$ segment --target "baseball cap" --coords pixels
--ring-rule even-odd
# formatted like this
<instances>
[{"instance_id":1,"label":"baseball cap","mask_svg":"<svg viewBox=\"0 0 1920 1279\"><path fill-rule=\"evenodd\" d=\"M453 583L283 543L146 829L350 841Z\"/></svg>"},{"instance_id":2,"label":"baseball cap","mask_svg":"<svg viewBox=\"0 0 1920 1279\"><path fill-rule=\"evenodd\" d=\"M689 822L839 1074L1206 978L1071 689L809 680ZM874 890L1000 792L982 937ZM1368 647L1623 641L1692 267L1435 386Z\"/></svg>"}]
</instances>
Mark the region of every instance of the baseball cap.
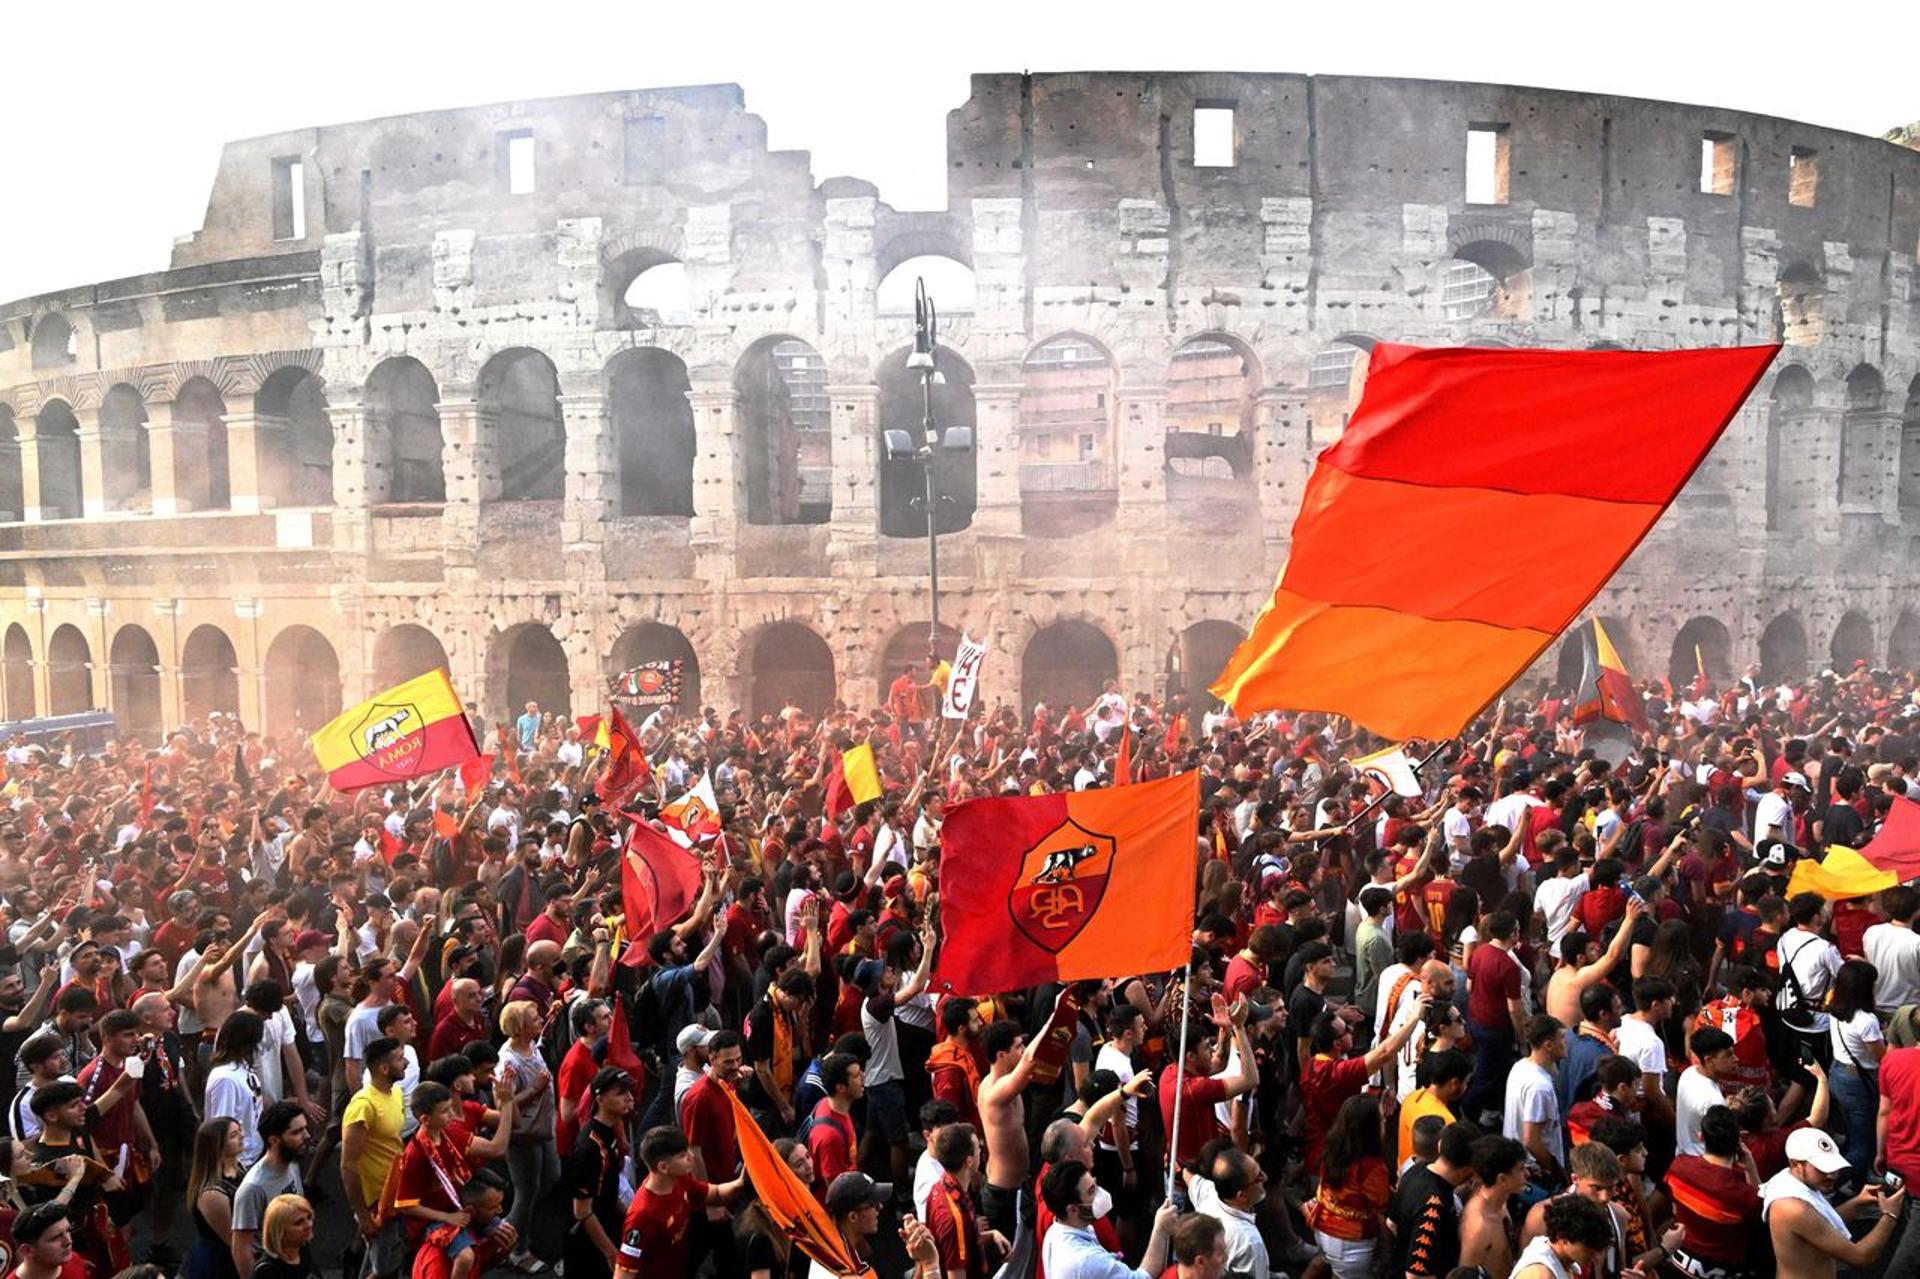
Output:
<instances>
[{"instance_id":1,"label":"baseball cap","mask_svg":"<svg viewBox=\"0 0 1920 1279\"><path fill-rule=\"evenodd\" d=\"M885 962L877 959L868 959L860 962L854 971L853 982L860 990L870 995L879 990L886 970Z\"/></svg>"},{"instance_id":2,"label":"baseball cap","mask_svg":"<svg viewBox=\"0 0 1920 1279\"><path fill-rule=\"evenodd\" d=\"M1788 1162L1805 1162L1826 1173L1837 1174L1847 1170L1852 1166L1828 1134L1816 1128L1801 1128L1790 1134L1785 1149L1785 1157Z\"/></svg>"},{"instance_id":3,"label":"baseball cap","mask_svg":"<svg viewBox=\"0 0 1920 1279\"><path fill-rule=\"evenodd\" d=\"M1811 790L1810 786L1805 776L1798 771L1790 771L1782 776L1782 783L1790 787L1805 790Z\"/></svg>"},{"instance_id":4,"label":"baseball cap","mask_svg":"<svg viewBox=\"0 0 1920 1279\"><path fill-rule=\"evenodd\" d=\"M836 1176L827 1189L824 1205L830 1214L839 1215L869 1205L883 1205L892 1198L893 1183L880 1183L861 1172L847 1172Z\"/></svg>"},{"instance_id":5,"label":"baseball cap","mask_svg":"<svg viewBox=\"0 0 1920 1279\"><path fill-rule=\"evenodd\" d=\"M676 1050L683 1054L697 1047L704 1047L716 1032L700 1024L690 1024L681 1030L676 1039Z\"/></svg>"},{"instance_id":6,"label":"baseball cap","mask_svg":"<svg viewBox=\"0 0 1920 1279\"><path fill-rule=\"evenodd\" d=\"M1761 864L1776 868L1782 868L1787 865L1788 855L1787 848L1783 841L1776 839L1762 840L1757 850Z\"/></svg>"}]
</instances>

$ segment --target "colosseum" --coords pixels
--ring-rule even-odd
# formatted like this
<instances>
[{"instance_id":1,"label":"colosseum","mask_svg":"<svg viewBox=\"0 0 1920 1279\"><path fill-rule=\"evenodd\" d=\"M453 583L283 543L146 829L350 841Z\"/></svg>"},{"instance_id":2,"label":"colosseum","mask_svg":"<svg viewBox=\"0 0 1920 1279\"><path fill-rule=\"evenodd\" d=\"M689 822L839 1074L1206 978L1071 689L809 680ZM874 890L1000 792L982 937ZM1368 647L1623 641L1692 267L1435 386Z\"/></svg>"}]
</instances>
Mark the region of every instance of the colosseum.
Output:
<instances>
[{"instance_id":1,"label":"colosseum","mask_svg":"<svg viewBox=\"0 0 1920 1279\"><path fill-rule=\"evenodd\" d=\"M1161 690L1203 686L1268 593L1313 454L1344 426L1374 342L1668 348L1784 340L1782 357L1667 518L1594 604L1638 673L1799 672L1859 658L1920 666L1920 614L1905 600L1920 517L1920 322L1910 288L1920 224L1920 153L1894 142L1712 108L1502 86L1295 75L1117 74L981 75L947 122L948 208L897 212L858 177L815 178L806 152L774 151L734 85L660 89L512 103L303 130L226 145L201 229L175 243L169 269L0 305L0 687L7 719L104 707L141 732L220 708L273 731L317 724L342 704L444 661L469 703L494 720L525 699L582 712L599 704L608 675L655 656L687 658L692 699L751 710L872 699L928 639L927 542L921 461L889 456L883 431L920 435L932 399L943 626L986 639L989 696L1078 700L1106 676ZM1431 544L1402 548L1442 574L1457 555L1494 555L1526 529L1434 528ZM910 367L912 279L926 273L941 311L936 379Z\"/></svg>"}]
</instances>

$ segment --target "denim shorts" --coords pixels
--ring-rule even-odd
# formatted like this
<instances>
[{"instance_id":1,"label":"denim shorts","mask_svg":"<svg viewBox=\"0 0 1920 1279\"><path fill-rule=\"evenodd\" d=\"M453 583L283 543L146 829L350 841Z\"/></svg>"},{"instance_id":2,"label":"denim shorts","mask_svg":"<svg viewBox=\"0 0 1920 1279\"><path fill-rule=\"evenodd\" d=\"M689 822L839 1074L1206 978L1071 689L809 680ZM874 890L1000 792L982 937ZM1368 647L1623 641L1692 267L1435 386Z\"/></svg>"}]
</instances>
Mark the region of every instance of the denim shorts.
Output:
<instances>
[{"instance_id":1,"label":"denim shorts","mask_svg":"<svg viewBox=\"0 0 1920 1279\"><path fill-rule=\"evenodd\" d=\"M909 1129L903 1081L892 1080L882 1083L868 1085L865 1092L868 1127L879 1131L890 1144L902 1144L907 1141Z\"/></svg>"}]
</instances>

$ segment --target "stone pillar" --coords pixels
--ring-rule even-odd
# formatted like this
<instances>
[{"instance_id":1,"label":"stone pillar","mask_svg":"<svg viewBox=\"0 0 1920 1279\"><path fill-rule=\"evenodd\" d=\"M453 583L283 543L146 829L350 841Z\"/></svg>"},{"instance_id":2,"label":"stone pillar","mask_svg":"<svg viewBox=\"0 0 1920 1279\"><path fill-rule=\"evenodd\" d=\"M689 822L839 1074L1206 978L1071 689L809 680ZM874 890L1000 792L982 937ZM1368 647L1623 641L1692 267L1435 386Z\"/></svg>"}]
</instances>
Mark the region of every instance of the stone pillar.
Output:
<instances>
[{"instance_id":1,"label":"stone pillar","mask_svg":"<svg viewBox=\"0 0 1920 1279\"><path fill-rule=\"evenodd\" d=\"M688 398L694 415L696 450L693 475L694 515L690 522L690 537L696 546L710 542L730 547L747 506L744 471L740 454L736 397L731 378L691 380Z\"/></svg>"},{"instance_id":2,"label":"stone pillar","mask_svg":"<svg viewBox=\"0 0 1920 1279\"><path fill-rule=\"evenodd\" d=\"M486 477L493 475L493 490L497 493L497 471L493 465L491 442L481 427L478 405L469 390L457 396L443 392L442 402L437 405L442 433L446 499L443 511L443 554L448 568L471 569L477 561L479 545L479 526L482 503L490 496Z\"/></svg>"},{"instance_id":3,"label":"stone pillar","mask_svg":"<svg viewBox=\"0 0 1920 1279\"><path fill-rule=\"evenodd\" d=\"M1286 542L1313 462L1309 445L1310 429L1306 394L1293 388L1271 387L1261 390L1256 405L1254 427L1254 461L1260 511L1260 524L1270 545Z\"/></svg>"},{"instance_id":4,"label":"stone pillar","mask_svg":"<svg viewBox=\"0 0 1920 1279\"><path fill-rule=\"evenodd\" d=\"M182 664L180 658L179 616L182 602L169 597L153 600L153 614L158 621L156 643L161 657L159 677L163 727L180 725L185 720Z\"/></svg>"},{"instance_id":5,"label":"stone pillar","mask_svg":"<svg viewBox=\"0 0 1920 1279\"><path fill-rule=\"evenodd\" d=\"M236 626L233 633L236 667L236 696L241 723L254 730L264 727L264 651L261 641L261 620L264 610L264 602L256 597L234 600L234 614L241 624Z\"/></svg>"},{"instance_id":6,"label":"stone pillar","mask_svg":"<svg viewBox=\"0 0 1920 1279\"><path fill-rule=\"evenodd\" d=\"M830 571L836 576L871 578L877 561L876 479L880 444L877 437L877 386L867 385L830 385L827 389L831 413L832 507L830 531Z\"/></svg>"},{"instance_id":7,"label":"stone pillar","mask_svg":"<svg viewBox=\"0 0 1920 1279\"><path fill-rule=\"evenodd\" d=\"M149 403L146 407L152 481L152 512L158 516L171 516L193 510L192 494L181 494L179 457L197 447L204 457L206 433L192 424L174 424L172 401Z\"/></svg>"},{"instance_id":8,"label":"stone pillar","mask_svg":"<svg viewBox=\"0 0 1920 1279\"><path fill-rule=\"evenodd\" d=\"M1118 517L1123 549L1143 544L1166 525L1167 482L1164 415L1168 390L1163 386L1147 387L1122 387L1116 392L1115 475L1118 492Z\"/></svg>"},{"instance_id":9,"label":"stone pillar","mask_svg":"<svg viewBox=\"0 0 1920 1279\"><path fill-rule=\"evenodd\" d=\"M1019 533L1021 500L1018 425L1019 383L989 383L982 381L975 384L977 472L976 511L973 526L982 536L1016 537Z\"/></svg>"},{"instance_id":10,"label":"stone pillar","mask_svg":"<svg viewBox=\"0 0 1920 1279\"><path fill-rule=\"evenodd\" d=\"M599 581L605 579L606 569L601 552L606 522L619 514L619 483L607 398L599 389L597 376L584 380L593 390L568 394L564 385L559 401L565 436L565 484L561 531L562 545L572 566L568 575Z\"/></svg>"},{"instance_id":11,"label":"stone pillar","mask_svg":"<svg viewBox=\"0 0 1920 1279\"><path fill-rule=\"evenodd\" d=\"M90 688L90 706L95 709L110 709L112 667L110 657L110 644L106 617L109 610L107 599L89 598L86 602L86 611L94 623L89 641L91 660L89 666Z\"/></svg>"},{"instance_id":12,"label":"stone pillar","mask_svg":"<svg viewBox=\"0 0 1920 1279\"><path fill-rule=\"evenodd\" d=\"M290 481L287 448L288 423L285 418L275 415L245 412L223 415L228 437L231 508L237 513L256 513L274 508L288 498ZM298 495L293 495L294 504L301 504Z\"/></svg>"},{"instance_id":13,"label":"stone pillar","mask_svg":"<svg viewBox=\"0 0 1920 1279\"><path fill-rule=\"evenodd\" d=\"M0 439L0 475L10 471L20 471L24 466L24 455L26 451L20 446L19 437L24 433L16 429L16 439ZM24 510L0 508L0 523L9 523L24 519ZM20 505L24 507L24 497Z\"/></svg>"},{"instance_id":14,"label":"stone pillar","mask_svg":"<svg viewBox=\"0 0 1920 1279\"><path fill-rule=\"evenodd\" d=\"M125 474L132 466L116 467L109 464L108 441L103 436L100 410L96 408L74 408L81 463L81 486L84 516L91 518L120 508L121 504L110 491L110 477L117 479L116 471Z\"/></svg>"},{"instance_id":15,"label":"stone pillar","mask_svg":"<svg viewBox=\"0 0 1920 1279\"><path fill-rule=\"evenodd\" d=\"M23 509L20 517L29 522L41 522L48 516L42 505L39 446L36 419L23 417L16 422L17 447L19 452Z\"/></svg>"},{"instance_id":16,"label":"stone pillar","mask_svg":"<svg viewBox=\"0 0 1920 1279\"><path fill-rule=\"evenodd\" d=\"M375 417L360 397L361 388L328 389L326 412L332 425L334 493L332 524L336 553L365 556L373 551L372 507L386 498L388 482L387 459L384 432L377 430Z\"/></svg>"}]
</instances>

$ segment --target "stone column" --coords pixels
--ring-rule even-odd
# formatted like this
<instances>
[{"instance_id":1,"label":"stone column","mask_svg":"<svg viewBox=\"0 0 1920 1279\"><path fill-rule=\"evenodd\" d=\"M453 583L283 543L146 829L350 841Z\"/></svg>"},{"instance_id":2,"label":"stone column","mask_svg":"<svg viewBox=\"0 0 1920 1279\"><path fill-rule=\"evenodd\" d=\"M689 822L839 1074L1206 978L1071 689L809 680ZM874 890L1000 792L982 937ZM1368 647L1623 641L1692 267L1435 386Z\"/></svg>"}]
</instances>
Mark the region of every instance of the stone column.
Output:
<instances>
[{"instance_id":1,"label":"stone column","mask_svg":"<svg viewBox=\"0 0 1920 1279\"><path fill-rule=\"evenodd\" d=\"M16 427L16 437L12 439L0 439L0 474L10 470L19 471L23 469L25 451L19 442L25 431ZM24 509L7 509L0 506L0 524L24 519ZM25 508L23 495L21 507Z\"/></svg>"},{"instance_id":2,"label":"stone column","mask_svg":"<svg viewBox=\"0 0 1920 1279\"><path fill-rule=\"evenodd\" d=\"M93 634L89 639L91 658L89 669L91 706L96 709L110 709L112 668L110 656L111 650L106 618L109 610L108 600L90 597L86 602L86 611L94 623Z\"/></svg>"},{"instance_id":3,"label":"stone column","mask_svg":"<svg viewBox=\"0 0 1920 1279\"><path fill-rule=\"evenodd\" d=\"M442 402L436 406L441 421L446 497L443 513L443 554L448 568L472 569L478 558L481 505L497 491L497 471L493 464L491 442L481 425L478 405L467 388L463 395L443 394ZM487 477L492 476L492 492Z\"/></svg>"},{"instance_id":4,"label":"stone column","mask_svg":"<svg viewBox=\"0 0 1920 1279\"><path fill-rule=\"evenodd\" d=\"M180 650L179 617L182 602L171 597L153 600L153 614L158 621L156 641L160 656L159 676L163 729L178 725L185 719Z\"/></svg>"},{"instance_id":5,"label":"stone column","mask_svg":"<svg viewBox=\"0 0 1920 1279\"><path fill-rule=\"evenodd\" d=\"M1312 465L1307 399L1304 392L1291 388L1270 387L1260 391L1255 412L1254 462L1262 529L1270 546L1286 542Z\"/></svg>"},{"instance_id":6,"label":"stone column","mask_svg":"<svg viewBox=\"0 0 1920 1279\"><path fill-rule=\"evenodd\" d=\"M1018 421L1019 383L989 383L982 381L975 384L977 472L976 509L973 527L984 536L1012 537L1019 535L1021 502Z\"/></svg>"},{"instance_id":7,"label":"stone column","mask_svg":"<svg viewBox=\"0 0 1920 1279\"><path fill-rule=\"evenodd\" d=\"M81 483L83 514L90 519L121 507L110 490L111 477L115 478L116 469L108 464L107 441L103 438L100 410L96 408L74 408L81 463Z\"/></svg>"},{"instance_id":8,"label":"stone column","mask_svg":"<svg viewBox=\"0 0 1920 1279\"><path fill-rule=\"evenodd\" d=\"M1151 387L1122 387L1116 392L1115 475L1118 491L1118 515L1123 548L1144 544L1147 537L1165 526L1167 494L1164 414L1168 390L1163 386Z\"/></svg>"},{"instance_id":9,"label":"stone column","mask_svg":"<svg viewBox=\"0 0 1920 1279\"><path fill-rule=\"evenodd\" d=\"M173 417L173 402L150 402L146 407L152 481L152 512L158 516L169 516L192 511L197 493L181 493L179 457L189 456L196 447L204 458L205 446L205 431L194 424L175 424Z\"/></svg>"},{"instance_id":10,"label":"stone column","mask_svg":"<svg viewBox=\"0 0 1920 1279\"><path fill-rule=\"evenodd\" d=\"M39 522L48 518L41 501L40 459L36 420L23 416L16 423L16 431L22 487L22 519L28 522Z\"/></svg>"},{"instance_id":11,"label":"stone column","mask_svg":"<svg viewBox=\"0 0 1920 1279\"><path fill-rule=\"evenodd\" d=\"M565 484L561 531L562 545L570 562L569 577L582 576L595 581L605 580L606 567L601 553L607 522L619 513L619 487L608 403L596 375L582 381L594 389L568 394L563 384L559 402L565 436Z\"/></svg>"},{"instance_id":12,"label":"stone column","mask_svg":"<svg viewBox=\"0 0 1920 1279\"><path fill-rule=\"evenodd\" d=\"M386 498L388 479L384 433L376 430L374 415L361 398L361 387L329 389L326 409L333 431L334 508L332 518L334 548L338 553L363 556L373 552L372 507Z\"/></svg>"},{"instance_id":13,"label":"stone column","mask_svg":"<svg viewBox=\"0 0 1920 1279\"><path fill-rule=\"evenodd\" d=\"M869 385L832 385L827 388L831 416L832 504L829 559L832 574L871 579L877 560L876 474L878 462L877 415L878 387Z\"/></svg>"},{"instance_id":14,"label":"stone column","mask_svg":"<svg viewBox=\"0 0 1920 1279\"><path fill-rule=\"evenodd\" d=\"M274 508L290 498L295 505L303 504L298 495L290 495L287 446L288 422L278 415L241 412L222 416L228 435L231 506L236 513L256 513Z\"/></svg>"},{"instance_id":15,"label":"stone column","mask_svg":"<svg viewBox=\"0 0 1920 1279\"><path fill-rule=\"evenodd\" d=\"M714 541L730 547L748 504L740 453L735 392L730 378L692 380L688 396L695 422L696 453L693 476L695 514L690 522L690 535L696 546Z\"/></svg>"}]
</instances>

